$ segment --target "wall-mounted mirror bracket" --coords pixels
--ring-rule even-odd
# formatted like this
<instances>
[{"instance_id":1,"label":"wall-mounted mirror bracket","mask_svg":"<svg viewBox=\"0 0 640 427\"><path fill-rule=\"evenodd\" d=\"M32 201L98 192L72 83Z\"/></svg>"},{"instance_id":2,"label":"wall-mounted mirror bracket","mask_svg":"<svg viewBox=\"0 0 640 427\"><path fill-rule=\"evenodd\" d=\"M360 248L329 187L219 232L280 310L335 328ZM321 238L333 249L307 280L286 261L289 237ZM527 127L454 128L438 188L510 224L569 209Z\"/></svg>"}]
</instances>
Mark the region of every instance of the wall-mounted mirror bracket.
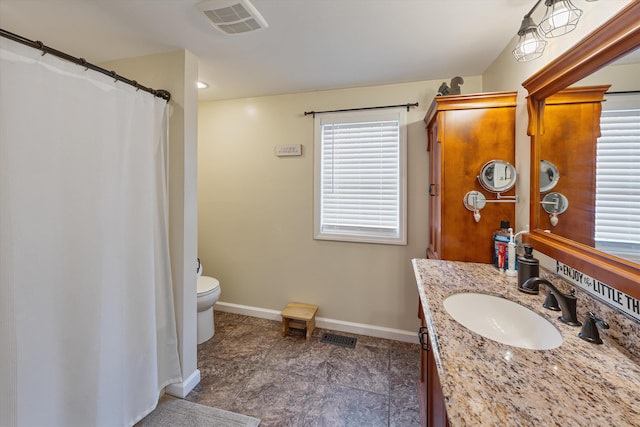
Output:
<instances>
[{"instance_id":1,"label":"wall-mounted mirror bracket","mask_svg":"<svg viewBox=\"0 0 640 427\"><path fill-rule=\"evenodd\" d=\"M520 200L518 195L510 196L501 195L501 193L496 193L496 200L489 200L489 202L493 202L512 203L516 203Z\"/></svg>"},{"instance_id":2,"label":"wall-mounted mirror bracket","mask_svg":"<svg viewBox=\"0 0 640 427\"><path fill-rule=\"evenodd\" d=\"M496 200L487 199L481 192L473 190L466 193L463 199L463 204L468 210L473 212L475 222L479 222L481 218L480 211L482 209L486 206L486 203L517 203L519 199L518 196L504 196L499 193L496 194Z\"/></svg>"},{"instance_id":3,"label":"wall-mounted mirror bracket","mask_svg":"<svg viewBox=\"0 0 640 427\"><path fill-rule=\"evenodd\" d=\"M552 226L556 226L558 222L558 215L564 213L568 209L569 203L568 199L563 194L555 192L551 192L553 193L546 194L543 199L540 203L545 211L550 215L550 222Z\"/></svg>"},{"instance_id":4,"label":"wall-mounted mirror bracket","mask_svg":"<svg viewBox=\"0 0 640 427\"><path fill-rule=\"evenodd\" d=\"M486 205L487 200L483 194L478 191L470 191L464 195L463 202L464 206L469 210L473 212L473 215L475 222L479 222L481 217L480 212Z\"/></svg>"}]
</instances>

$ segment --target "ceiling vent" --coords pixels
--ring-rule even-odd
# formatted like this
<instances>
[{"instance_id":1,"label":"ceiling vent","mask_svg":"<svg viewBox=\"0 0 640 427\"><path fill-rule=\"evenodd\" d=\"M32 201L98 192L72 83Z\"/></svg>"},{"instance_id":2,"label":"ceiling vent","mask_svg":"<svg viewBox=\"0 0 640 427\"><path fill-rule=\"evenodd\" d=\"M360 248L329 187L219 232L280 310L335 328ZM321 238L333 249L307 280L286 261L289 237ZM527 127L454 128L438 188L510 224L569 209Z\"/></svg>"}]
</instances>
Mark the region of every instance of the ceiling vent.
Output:
<instances>
[{"instance_id":1,"label":"ceiling vent","mask_svg":"<svg viewBox=\"0 0 640 427\"><path fill-rule=\"evenodd\" d=\"M262 29L268 27L267 23L254 6L247 0L207 0L197 4L199 9L209 20L214 27L225 34L239 34Z\"/></svg>"}]
</instances>

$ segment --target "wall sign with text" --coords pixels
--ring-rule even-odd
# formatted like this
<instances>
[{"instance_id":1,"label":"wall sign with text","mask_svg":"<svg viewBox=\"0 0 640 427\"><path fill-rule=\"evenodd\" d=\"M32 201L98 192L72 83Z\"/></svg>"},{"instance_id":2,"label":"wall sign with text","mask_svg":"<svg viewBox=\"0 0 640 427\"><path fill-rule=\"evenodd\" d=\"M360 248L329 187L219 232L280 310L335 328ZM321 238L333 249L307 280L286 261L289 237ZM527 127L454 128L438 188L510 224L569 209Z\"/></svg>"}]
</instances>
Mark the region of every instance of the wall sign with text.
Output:
<instances>
[{"instance_id":1,"label":"wall sign with text","mask_svg":"<svg viewBox=\"0 0 640 427\"><path fill-rule=\"evenodd\" d=\"M556 268L556 273L560 276L616 309L622 311L640 322L640 301L620 291L569 266L557 261Z\"/></svg>"}]
</instances>

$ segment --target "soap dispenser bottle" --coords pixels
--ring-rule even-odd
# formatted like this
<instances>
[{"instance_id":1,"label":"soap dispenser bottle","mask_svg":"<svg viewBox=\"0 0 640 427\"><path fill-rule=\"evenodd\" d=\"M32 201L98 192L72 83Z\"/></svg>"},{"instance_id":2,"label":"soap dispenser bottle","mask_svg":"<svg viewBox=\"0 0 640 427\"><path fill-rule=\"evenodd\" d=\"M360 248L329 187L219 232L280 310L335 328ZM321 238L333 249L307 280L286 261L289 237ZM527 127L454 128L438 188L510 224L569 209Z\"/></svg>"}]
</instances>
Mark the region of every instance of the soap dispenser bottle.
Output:
<instances>
[{"instance_id":1,"label":"soap dispenser bottle","mask_svg":"<svg viewBox=\"0 0 640 427\"><path fill-rule=\"evenodd\" d=\"M523 283L527 280L532 277L539 277L539 261L533 257L533 247L529 244L524 244L523 247L525 252L523 256L518 257L518 288L521 288Z\"/></svg>"}]
</instances>

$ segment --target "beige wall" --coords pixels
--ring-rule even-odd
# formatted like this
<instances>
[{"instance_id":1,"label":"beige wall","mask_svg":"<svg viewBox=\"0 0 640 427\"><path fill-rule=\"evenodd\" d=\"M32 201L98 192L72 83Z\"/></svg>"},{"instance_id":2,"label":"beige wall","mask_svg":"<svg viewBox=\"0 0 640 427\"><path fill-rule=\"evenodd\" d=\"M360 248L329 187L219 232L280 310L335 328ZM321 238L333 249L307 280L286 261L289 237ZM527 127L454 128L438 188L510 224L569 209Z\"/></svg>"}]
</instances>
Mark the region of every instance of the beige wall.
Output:
<instances>
[{"instance_id":1,"label":"beige wall","mask_svg":"<svg viewBox=\"0 0 640 427\"><path fill-rule=\"evenodd\" d=\"M577 85L588 85L611 84L609 91L615 92L618 91L636 91L640 90L640 63L631 64L609 65L578 82Z\"/></svg>"},{"instance_id":2,"label":"beige wall","mask_svg":"<svg viewBox=\"0 0 640 427\"><path fill-rule=\"evenodd\" d=\"M526 93L521 83L553 59L559 56L580 40L587 34L607 20L627 4L629 0L609 0L592 3L582 2L577 6L583 9L584 13L577 28L572 32L558 38L548 39L548 44L543 55L538 59L524 63L517 63L511 53L517 42L517 35L510 43L483 75L483 91L506 91L515 90L519 92L516 113L516 167L518 174L518 181L516 187L516 191L520 198L520 202L516 206L516 230L521 231L529 228L529 205L530 139L526 132L528 121L528 114L526 108ZM544 11L544 7L540 7L534 15L534 21L539 23Z\"/></svg>"},{"instance_id":3,"label":"beige wall","mask_svg":"<svg viewBox=\"0 0 640 427\"><path fill-rule=\"evenodd\" d=\"M265 309L280 310L291 300L319 305L319 317L410 331L415 331L417 323L417 295L415 279L410 262L412 258L425 256L427 241L427 196L428 174L424 115L442 80L382 86L200 103L199 110L198 157L199 253L206 274L220 279L222 292L220 301ZM323 241L313 240L313 149L314 119L302 114L306 111L398 104L416 101L421 105L408 113L408 246L402 246ZM277 158L273 147L284 144L303 144L303 155L299 157ZM462 93L482 91L480 77L465 78Z\"/></svg>"},{"instance_id":4,"label":"beige wall","mask_svg":"<svg viewBox=\"0 0 640 427\"><path fill-rule=\"evenodd\" d=\"M170 386L168 392L179 397L186 395L199 381L199 373L197 369L196 276L197 241L197 181L196 177L197 137L197 91L195 86L198 70L196 57L188 51L175 51L167 53L127 59L100 64L104 68L109 69L149 87L168 90L172 96L169 105L170 122L169 127L169 224L172 277L174 290L174 298L181 364L184 384Z\"/></svg>"}]
</instances>

